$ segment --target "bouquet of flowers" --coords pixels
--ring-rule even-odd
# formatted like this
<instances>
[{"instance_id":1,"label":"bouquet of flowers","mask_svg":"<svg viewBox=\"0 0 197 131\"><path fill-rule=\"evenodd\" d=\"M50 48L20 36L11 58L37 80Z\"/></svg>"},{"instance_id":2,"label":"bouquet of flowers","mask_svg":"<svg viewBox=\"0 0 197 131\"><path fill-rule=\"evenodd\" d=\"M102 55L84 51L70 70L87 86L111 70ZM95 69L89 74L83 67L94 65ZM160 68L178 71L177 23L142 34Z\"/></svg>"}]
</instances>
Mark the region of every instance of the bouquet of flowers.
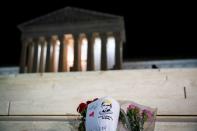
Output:
<instances>
[{"instance_id":1,"label":"bouquet of flowers","mask_svg":"<svg viewBox=\"0 0 197 131\"><path fill-rule=\"evenodd\" d=\"M120 101L119 103L114 100L110 97L106 97L99 99L97 98L91 101L88 101L84 103L80 103L77 109L77 110L81 115L81 122L78 129L80 131L88 131L93 129L96 131L103 131L101 130L110 131L154 131L156 115L157 110L152 108L141 105L138 104L133 102L127 101Z\"/></svg>"},{"instance_id":2,"label":"bouquet of flowers","mask_svg":"<svg viewBox=\"0 0 197 131\"><path fill-rule=\"evenodd\" d=\"M121 109L120 113L119 122L118 130L121 131L154 131L156 117L157 109L151 108L146 106L140 105L134 102L120 102L121 104Z\"/></svg>"}]
</instances>

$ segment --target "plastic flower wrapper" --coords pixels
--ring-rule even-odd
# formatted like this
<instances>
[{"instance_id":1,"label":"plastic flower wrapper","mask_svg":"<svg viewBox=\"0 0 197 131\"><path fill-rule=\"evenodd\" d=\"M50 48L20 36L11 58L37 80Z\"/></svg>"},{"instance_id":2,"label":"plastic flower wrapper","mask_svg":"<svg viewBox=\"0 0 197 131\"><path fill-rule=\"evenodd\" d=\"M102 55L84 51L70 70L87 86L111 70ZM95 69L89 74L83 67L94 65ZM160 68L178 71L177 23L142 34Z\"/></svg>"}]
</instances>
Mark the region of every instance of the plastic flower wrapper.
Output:
<instances>
[{"instance_id":1,"label":"plastic flower wrapper","mask_svg":"<svg viewBox=\"0 0 197 131\"><path fill-rule=\"evenodd\" d=\"M93 102L89 104L87 109L85 125L86 129L86 131L116 131L117 129L119 117L120 110L120 106L118 102L112 98L110 97L105 97L98 99L99 100Z\"/></svg>"},{"instance_id":2,"label":"plastic flower wrapper","mask_svg":"<svg viewBox=\"0 0 197 131\"><path fill-rule=\"evenodd\" d=\"M134 102L128 101L119 101L119 102L121 106L119 121L118 127L118 131L154 131L157 109L148 107L143 105L138 104Z\"/></svg>"},{"instance_id":3,"label":"plastic flower wrapper","mask_svg":"<svg viewBox=\"0 0 197 131\"><path fill-rule=\"evenodd\" d=\"M84 104L83 102L79 104L78 109L77 107L77 112L80 113L81 117L81 121L78 128L78 131L85 131L85 121L87 109L88 105L93 102L98 100L98 98L96 98L90 101L86 101Z\"/></svg>"}]
</instances>

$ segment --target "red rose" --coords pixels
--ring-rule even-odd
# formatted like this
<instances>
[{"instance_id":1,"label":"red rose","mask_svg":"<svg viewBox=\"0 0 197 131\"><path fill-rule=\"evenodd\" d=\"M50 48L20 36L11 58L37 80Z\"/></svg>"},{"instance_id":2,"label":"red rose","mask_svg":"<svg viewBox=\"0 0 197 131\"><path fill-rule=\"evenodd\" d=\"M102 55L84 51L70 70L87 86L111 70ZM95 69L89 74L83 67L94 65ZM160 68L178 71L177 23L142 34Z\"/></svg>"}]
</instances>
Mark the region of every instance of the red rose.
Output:
<instances>
[{"instance_id":1,"label":"red rose","mask_svg":"<svg viewBox=\"0 0 197 131\"><path fill-rule=\"evenodd\" d=\"M87 104L84 103L80 103L80 104L77 109L78 112L80 113L86 109L87 108Z\"/></svg>"},{"instance_id":2,"label":"red rose","mask_svg":"<svg viewBox=\"0 0 197 131\"><path fill-rule=\"evenodd\" d=\"M99 99L97 98L95 98L95 99L91 101L87 101L86 103L80 103L77 109L77 112L81 113L80 114L85 110L87 109L88 105L89 104Z\"/></svg>"}]
</instances>

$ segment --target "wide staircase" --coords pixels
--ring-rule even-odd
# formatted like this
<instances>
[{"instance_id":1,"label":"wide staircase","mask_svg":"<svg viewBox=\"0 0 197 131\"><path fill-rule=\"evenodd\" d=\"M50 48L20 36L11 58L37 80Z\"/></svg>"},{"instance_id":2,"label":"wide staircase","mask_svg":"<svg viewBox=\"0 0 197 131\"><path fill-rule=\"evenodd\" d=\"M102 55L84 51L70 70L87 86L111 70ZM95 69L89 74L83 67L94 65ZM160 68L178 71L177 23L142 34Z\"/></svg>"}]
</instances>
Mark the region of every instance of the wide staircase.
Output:
<instances>
[{"instance_id":1,"label":"wide staircase","mask_svg":"<svg viewBox=\"0 0 197 131\"><path fill-rule=\"evenodd\" d=\"M76 110L79 103L88 100L90 100L96 97L111 96L118 100L130 100L145 105L158 108L158 110L155 131L197 131L197 68L192 68L188 69L162 69L134 70L87 72L54 73L32 74L8 75L0 75L0 131L75 131L77 130L79 115Z\"/></svg>"}]
</instances>

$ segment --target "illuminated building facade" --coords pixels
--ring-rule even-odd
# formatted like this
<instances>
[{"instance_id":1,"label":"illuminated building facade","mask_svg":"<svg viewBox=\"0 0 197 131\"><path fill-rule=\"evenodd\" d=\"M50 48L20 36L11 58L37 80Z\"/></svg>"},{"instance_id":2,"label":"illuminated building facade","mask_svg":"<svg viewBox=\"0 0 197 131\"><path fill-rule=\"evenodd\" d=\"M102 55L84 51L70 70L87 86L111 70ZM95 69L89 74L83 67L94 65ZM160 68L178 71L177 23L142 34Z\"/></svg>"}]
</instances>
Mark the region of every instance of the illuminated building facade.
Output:
<instances>
[{"instance_id":1,"label":"illuminated building facade","mask_svg":"<svg viewBox=\"0 0 197 131\"><path fill-rule=\"evenodd\" d=\"M123 44L126 40L125 35L124 21L123 17L102 13L70 7L64 8L49 14L32 20L24 23L18 26L22 33L21 39L22 41L21 59L20 68L20 73L52 72L84 71L103 70L118 69L122 68L122 53Z\"/></svg>"}]
</instances>

